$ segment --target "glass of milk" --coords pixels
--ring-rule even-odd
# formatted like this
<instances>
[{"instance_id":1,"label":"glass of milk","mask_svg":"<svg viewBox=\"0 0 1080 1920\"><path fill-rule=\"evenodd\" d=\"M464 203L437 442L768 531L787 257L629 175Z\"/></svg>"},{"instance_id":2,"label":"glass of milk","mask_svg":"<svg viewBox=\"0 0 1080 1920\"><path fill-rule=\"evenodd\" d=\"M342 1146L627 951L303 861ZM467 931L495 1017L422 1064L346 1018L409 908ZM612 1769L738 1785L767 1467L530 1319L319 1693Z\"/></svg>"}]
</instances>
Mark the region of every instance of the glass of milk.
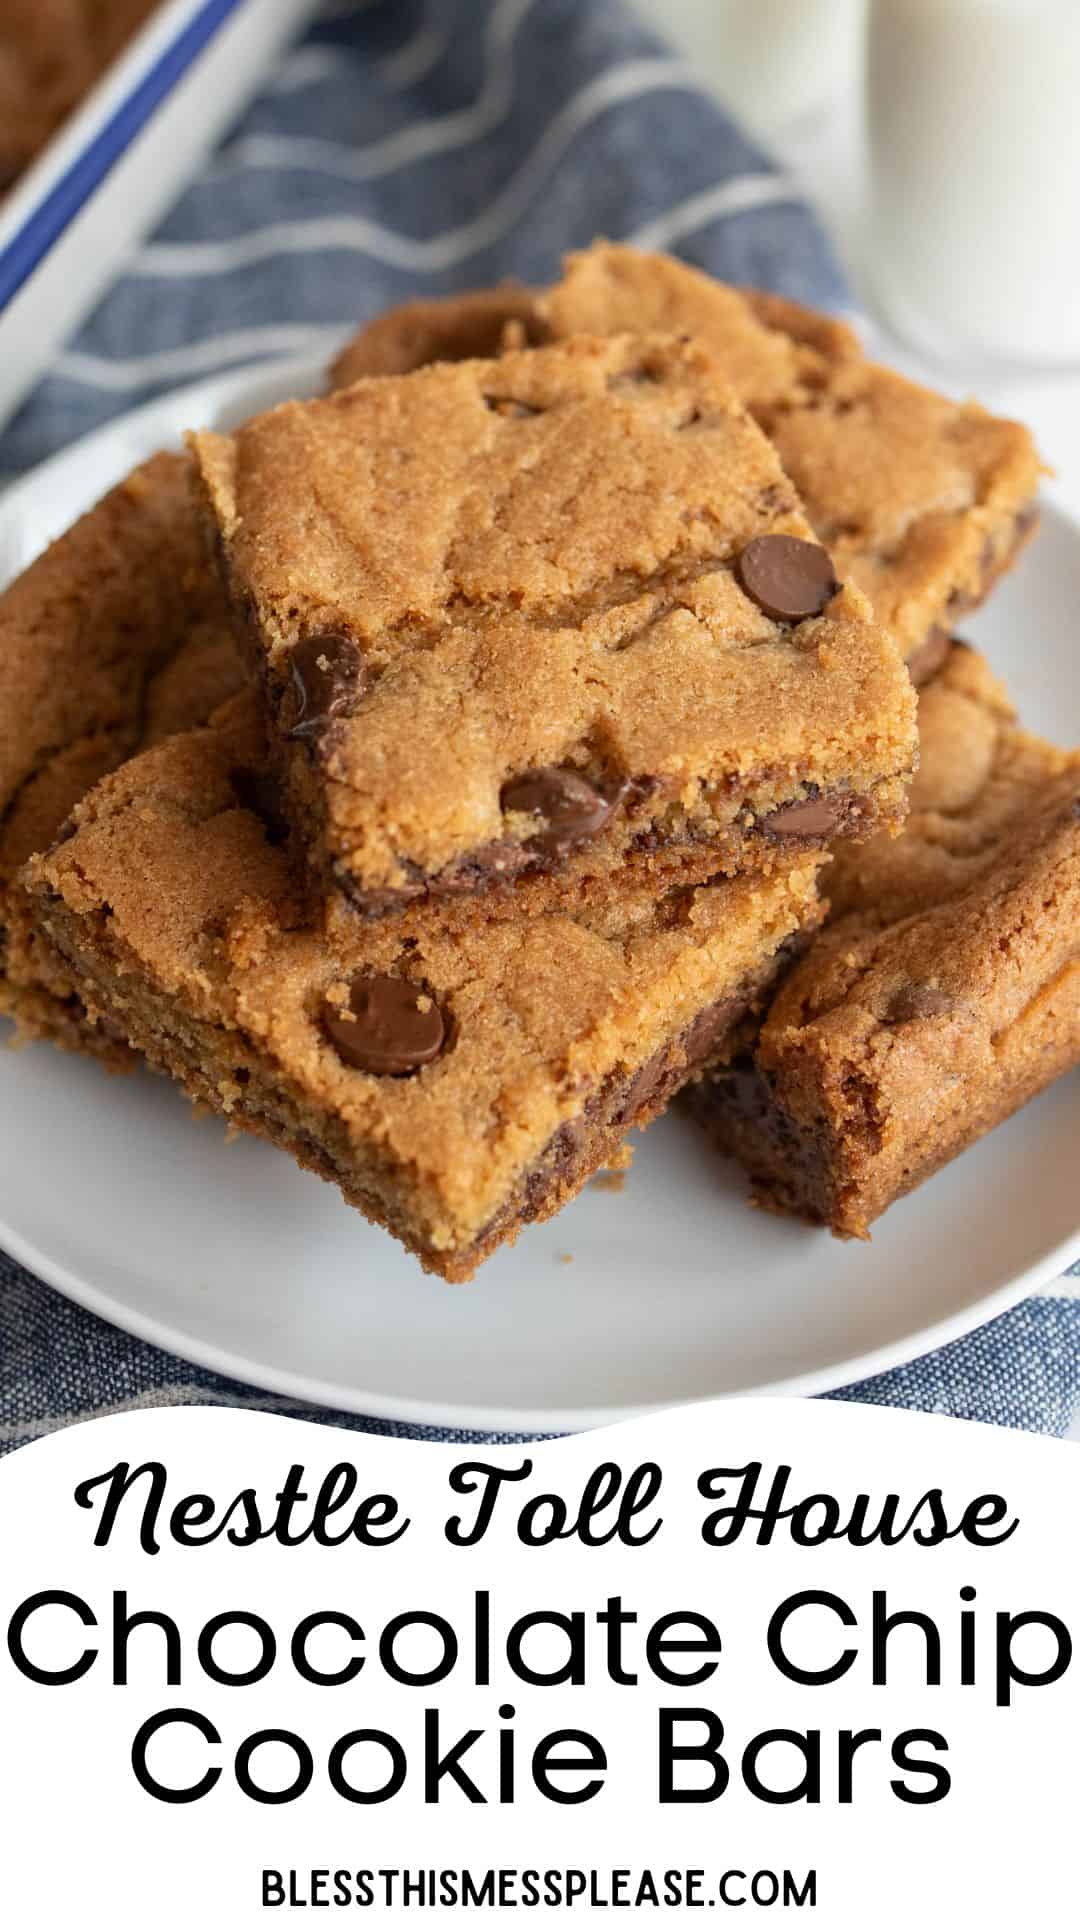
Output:
<instances>
[{"instance_id":1,"label":"glass of milk","mask_svg":"<svg viewBox=\"0 0 1080 1920\"><path fill-rule=\"evenodd\" d=\"M870 198L868 268L875 291L892 325L914 344L939 356L1042 366L1080 364L1080 0L869 0L866 103Z\"/></svg>"},{"instance_id":2,"label":"glass of milk","mask_svg":"<svg viewBox=\"0 0 1080 1920\"><path fill-rule=\"evenodd\" d=\"M639 10L653 25L674 35L698 63L702 73L749 129L766 138L824 105L854 79L857 30L865 0L638 0Z\"/></svg>"}]
</instances>

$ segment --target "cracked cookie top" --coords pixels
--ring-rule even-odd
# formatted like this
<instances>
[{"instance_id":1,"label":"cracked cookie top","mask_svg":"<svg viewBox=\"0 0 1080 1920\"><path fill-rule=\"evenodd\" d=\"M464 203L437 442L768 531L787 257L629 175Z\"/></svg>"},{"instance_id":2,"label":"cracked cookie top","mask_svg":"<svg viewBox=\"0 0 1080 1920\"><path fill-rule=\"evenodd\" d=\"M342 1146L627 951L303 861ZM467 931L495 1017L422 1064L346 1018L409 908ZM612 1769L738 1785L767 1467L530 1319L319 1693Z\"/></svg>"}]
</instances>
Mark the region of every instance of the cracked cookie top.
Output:
<instances>
[{"instance_id":1,"label":"cracked cookie top","mask_svg":"<svg viewBox=\"0 0 1080 1920\"><path fill-rule=\"evenodd\" d=\"M910 791L911 811L904 833L898 838L877 837L856 850L839 848L826 885L835 912L861 912L884 924L953 901L992 870L1023 862L1028 831L1044 819L1068 818L1073 801L1080 805L1080 753L1057 748L1019 727L1009 695L977 650L954 640L946 664L919 695L920 766Z\"/></svg>"},{"instance_id":2,"label":"cracked cookie top","mask_svg":"<svg viewBox=\"0 0 1080 1920\"><path fill-rule=\"evenodd\" d=\"M851 327L772 294L739 291L670 258L602 244L566 260L563 281L539 301L539 313L555 333L663 326L694 334L712 347L736 392L774 443L819 539L830 549L838 569L861 587L909 657L931 642L925 663L916 659L916 679L932 671L943 650L932 629L950 626L979 600L1032 528L1031 508L1041 468L1028 430L971 402L958 403L868 359Z\"/></svg>"},{"instance_id":3,"label":"cracked cookie top","mask_svg":"<svg viewBox=\"0 0 1080 1920\"><path fill-rule=\"evenodd\" d=\"M956 641L943 668L920 695L921 765L912 790L912 811L903 836L840 852L825 878L832 914L829 924L778 994L764 1028L761 1058L766 1066L779 1048L812 1030L821 1047L863 1045L870 1057L917 1032L929 1049L955 1047L967 1036L982 1034L992 1056L1039 998L1071 970L1080 980L1080 752L1057 749L1018 727L1008 696L979 654Z\"/></svg>"},{"instance_id":4,"label":"cracked cookie top","mask_svg":"<svg viewBox=\"0 0 1080 1920\"><path fill-rule=\"evenodd\" d=\"M740 406L707 348L661 336L595 338L360 382L325 399L283 406L225 437L203 433L193 441L227 579L265 683L271 722L302 828L356 884L390 891L497 847L534 841L553 821L534 793L537 778L591 789L588 830L627 838L662 819L664 831L710 832L753 800L767 809L894 780L896 811L913 752L912 699L894 649L856 590L837 583L771 447ZM754 547L779 535L788 549Z\"/></svg>"}]
</instances>

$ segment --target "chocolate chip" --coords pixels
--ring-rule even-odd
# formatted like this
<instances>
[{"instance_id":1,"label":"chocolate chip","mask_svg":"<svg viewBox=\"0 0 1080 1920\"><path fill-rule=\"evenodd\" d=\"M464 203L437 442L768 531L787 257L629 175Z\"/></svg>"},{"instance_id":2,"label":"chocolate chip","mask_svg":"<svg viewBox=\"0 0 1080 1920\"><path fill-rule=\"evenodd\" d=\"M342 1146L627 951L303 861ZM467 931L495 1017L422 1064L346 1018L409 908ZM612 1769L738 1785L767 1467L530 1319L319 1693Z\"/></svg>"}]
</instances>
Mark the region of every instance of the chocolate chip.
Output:
<instances>
[{"instance_id":1,"label":"chocolate chip","mask_svg":"<svg viewBox=\"0 0 1080 1920\"><path fill-rule=\"evenodd\" d=\"M335 883L361 918L374 921L425 896L423 884L406 884L399 888L365 888L346 867L336 867L334 873Z\"/></svg>"},{"instance_id":2,"label":"chocolate chip","mask_svg":"<svg viewBox=\"0 0 1080 1920\"><path fill-rule=\"evenodd\" d=\"M935 625L929 631L926 637L907 657L907 664L910 677L915 686L922 686L937 673L949 655L953 642L950 630L946 626Z\"/></svg>"},{"instance_id":3,"label":"chocolate chip","mask_svg":"<svg viewBox=\"0 0 1080 1920\"><path fill-rule=\"evenodd\" d=\"M289 823L282 805L280 788L274 776L264 769L237 767L230 773L230 784L240 806L252 813L261 821L270 844L275 846L285 843L289 834Z\"/></svg>"},{"instance_id":4,"label":"chocolate chip","mask_svg":"<svg viewBox=\"0 0 1080 1920\"><path fill-rule=\"evenodd\" d=\"M510 1208L510 1213L517 1211L524 1221L534 1218L553 1190L573 1177L586 1134L584 1122L580 1118L564 1122L551 1138L541 1158L529 1171L526 1177L523 1201L519 1209Z\"/></svg>"},{"instance_id":5,"label":"chocolate chip","mask_svg":"<svg viewBox=\"0 0 1080 1920\"><path fill-rule=\"evenodd\" d=\"M832 834L840 824L841 804L835 797L819 796L800 801L789 802L765 816L761 823L764 830L770 838L801 840Z\"/></svg>"},{"instance_id":6,"label":"chocolate chip","mask_svg":"<svg viewBox=\"0 0 1080 1920\"><path fill-rule=\"evenodd\" d=\"M425 987L392 974L364 973L352 980L347 1009L328 1002L323 1011L324 1031L346 1066L377 1075L404 1076L433 1061L446 1045L447 1025L438 1003Z\"/></svg>"},{"instance_id":7,"label":"chocolate chip","mask_svg":"<svg viewBox=\"0 0 1080 1920\"><path fill-rule=\"evenodd\" d=\"M643 1115L664 1105L685 1079L689 1071L708 1062L729 1032L739 1004L729 997L703 1010L683 1032L680 1043L683 1057L671 1046L662 1048L647 1059L629 1078L622 1091L612 1123L618 1126L632 1125Z\"/></svg>"},{"instance_id":8,"label":"chocolate chip","mask_svg":"<svg viewBox=\"0 0 1080 1920\"><path fill-rule=\"evenodd\" d=\"M543 854L563 856L580 842L592 838L605 827L615 803L575 770L550 766L514 777L503 786L500 797L503 811L537 816L540 828L529 840L530 847Z\"/></svg>"},{"instance_id":9,"label":"chocolate chip","mask_svg":"<svg viewBox=\"0 0 1080 1920\"><path fill-rule=\"evenodd\" d=\"M699 1014L683 1035L683 1045L689 1067L696 1067L706 1063L727 1036L738 1004L729 996L717 1002Z\"/></svg>"},{"instance_id":10,"label":"chocolate chip","mask_svg":"<svg viewBox=\"0 0 1080 1920\"><path fill-rule=\"evenodd\" d=\"M646 1060L629 1078L624 1086L617 1110L613 1117L613 1125L624 1127L632 1124L661 1096L671 1065L669 1050L662 1048Z\"/></svg>"},{"instance_id":11,"label":"chocolate chip","mask_svg":"<svg viewBox=\"0 0 1080 1920\"><path fill-rule=\"evenodd\" d=\"M314 737L333 721L345 717L353 710L366 685L368 672L356 643L345 633L326 632L310 635L296 644L289 657L295 714L286 736L294 739Z\"/></svg>"},{"instance_id":12,"label":"chocolate chip","mask_svg":"<svg viewBox=\"0 0 1080 1920\"><path fill-rule=\"evenodd\" d=\"M1037 501L1031 501L1014 516L1013 528L1014 536L1019 542L1037 526L1040 516L1040 508Z\"/></svg>"},{"instance_id":13,"label":"chocolate chip","mask_svg":"<svg viewBox=\"0 0 1080 1920\"><path fill-rule=\"evenodd\" d=\"M780 621L797 621L820 614L839 588L829 553L817 544L786 535L764 535L751 540L738 557L735 567L736 577L742 589L753 602L772 619Z\"/></svg>"},{"instance_id":14,"label":"chocolate chip","mask_svg":"<svg viewBox=\"0 0 1080 1920\"><path fill-rule=\"evenodd\" d=\"M900 987L892 997L885 1015L885 1023L891 1025L902 1025L916 1020L932 1018L946 1014L953 1010L955 1003L951 995L932 984L920 982L909 982Z\"/></svg>"}]
</instances>

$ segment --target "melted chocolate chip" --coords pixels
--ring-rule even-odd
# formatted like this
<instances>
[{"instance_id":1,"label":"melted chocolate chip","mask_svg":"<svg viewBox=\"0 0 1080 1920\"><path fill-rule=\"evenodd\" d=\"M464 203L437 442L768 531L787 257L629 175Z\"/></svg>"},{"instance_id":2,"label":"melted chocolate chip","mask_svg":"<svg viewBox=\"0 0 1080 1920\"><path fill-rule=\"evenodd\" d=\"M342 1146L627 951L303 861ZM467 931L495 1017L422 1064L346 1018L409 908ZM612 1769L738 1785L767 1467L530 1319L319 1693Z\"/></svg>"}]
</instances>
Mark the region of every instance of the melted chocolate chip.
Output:
<instances>
[{"instance_id":1,"label":"melted chocolate chip","mask_svg":"<svg viewBox=\"0 0 1080 1920\"><path fill-rule=\"evenodd\" d=\"M707 1063L729 1033L734 1015L737 1010L737 1002L731 998L725 998L715 1003L697 1016L682 1037L688 1066L697 1067Z\"/></svg>"},{"instance_id":2,"label":"melted chocolate chip","mask_svg":"<svg viewBox=\"0 0 1080 1920\"><path fill-rule=\"evenodd\" d=\"M581 1118L565 1122L551 1138L541 1158L527 1173L520 1207L507 1210L510 1218L516 1210L523 1221L533 1219L551 1193L567 1180L574 1178L578 1158L585 1139L586 1128Z\"/></svg>"},{"instance_id":3,"label":"melted chocolate chip","mask_svg":"<svg viewBox=\"0 0 1080 1920\"><path fill-rule=\"evenodd\" d=\"M441 1008L425 987L392 974L366 973L357 976L351 984L347 1009L328 1002L323 1011L323 1029L346 1066L376 1075L405 1076L436 1059L446 1043L447 1027Z\"/></svg>"},{"instance_id":4,"label":"melted chocolate chip","mask_svg":"<svg viewBox=\"0 0 1080 1920\"><path fill-rule=\"evenodd\" d=\"M955 1002L952 996L938 987L922 982L910 982L900 987L891 999L885 1018L885 1024L902 1025L913 1021L941 1016L953 1010Z\"/></svg>"},{"instance_id":5,"label":"melted chocolate chip","mask_svg":"<svg viewBox=\"0 0 1080 1920\"><path fill-rule=\"evenodd\" d=\"M365 690L369 672L355 643L347 634L328 632L309 636L295 644L289 657L295 716L286 736L295 739L315 737L333 721L348 716Z\"/></svg>"},{"instance_id":6,"label":"melted chocolate chip","mask_svg":"<svg viewBox=\"0 0 1080 1920\"><path fill-rule=\"evenodd\" d=\"M1014 517L1013 525L1014 537L1018 541L1023 539L1037 526L1040 516L1040 508L1038 502L1033 500L1020 509Z\"/></svg>"},{"instance_id":7,"label":"melted chocolate chip","mask_svg":"<svg viewBox=\"0 0 1080 1920\"><path fill-rule=\"evenodd\" d=\"M502 788L500 799L504 811L537 816L539 830L529 839L528 846L539 853L561 857L582 841L592 838L604 828L613 810L614 802L576 771L567 768L552 767L537 769L511 779Z\"/></svg>"},{"instance_id":8,"label":"melted chocolate chip","mask_svg":"<svg viewBox=\"0 0 1080 1920\"><path fill-rule=\"evenodd\" d=\"M652 1055L631 1075L624 1088L614 1121L617 1126L628 1126L644 1113L660 1093L670 1066L669 1051L665 1048Z\"/></svg>"},{"instance_id":9,"label":"melted chocolate chip","mask_svg":"<svg viewBox=\"0 0 1080 1920\"><path fill-rule=\"evenodd\" d=\"M949 655L953 642L949 629L941 625L934 625L922 642L908 655L907 664L910 677L915 686L922 686L935 676Z\"/></svg>"},{"instance_id":10,"label":"melted chocolate chip","mask_svg":"<svg viewBox=\"0 0 1080 1920\"><path fill-rule=\"evenodd\" d=\"M751 540L738 557L735 567L736 577L743 591L764 613L774 620L792 622L819 615L839 589L829 552L817 544L786 535L764 535Z\"/></svg>"},{"instance_id":11,"label":"melted chocolate chip","mask_svg":"<svg viewBox=\"0 0 1080 1920\"><path fill-rule=\"evenodd\" d=\"M762 820L762 826L770 838L803 840L833 834L840 823L841 805L837 799L826 796L818 796L799 801L789 802L776 809Z\"/></svg>"},{"instance_id":12,"label":"melted chocolate chip","mask_svg":"<svg viewBox=\"0 0 1080 1920\"><path fill-rule=\"evenodd\" d=\"M275 777L264 769L237 767L230 773L230 784L240 806L254 814L262 822L268 842L274 846L283 844L289 836L289 823L282 805L280 789Z\"/></svg>"},{"instance_id":13,"label":"melted chocolate chip","mask_svg":"<svg viewBox=\"0 0 1080 1920\"><path fill-rule=\"evenodd\" d=\"M688 1026L677 1041L661 1048L642 1063L616 1091L615 1104L608 1117L610 1124L625 1128L662 1109L693 1070L706 1064L715 1054L730 1031L739 1011L739 1001L733 997L727 997L704 1009Z\"/></svg>"}]
</instances>

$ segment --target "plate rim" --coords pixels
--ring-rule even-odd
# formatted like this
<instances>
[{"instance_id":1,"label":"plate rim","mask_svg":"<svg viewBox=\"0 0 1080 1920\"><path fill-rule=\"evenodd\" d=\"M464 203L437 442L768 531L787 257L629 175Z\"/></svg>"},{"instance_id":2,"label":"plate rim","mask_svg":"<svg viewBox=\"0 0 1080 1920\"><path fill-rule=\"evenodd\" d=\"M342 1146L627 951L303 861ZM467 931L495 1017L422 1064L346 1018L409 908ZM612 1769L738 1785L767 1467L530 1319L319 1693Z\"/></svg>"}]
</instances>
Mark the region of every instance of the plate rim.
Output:
<instances>
[{"instance_id":1,"label":"plate rim","mask_svg":"<svg viewBox=\"0 0 1080 1920\"><path fill-rule=\"evenodd\" d=\"M668 1409L739 1398L812 1398L872 1378L926 1356L981 1328L1039 1291L1080 1257L1080 1226L1063 1244L989 1294L928 1327L853 1359L747 1388L606 1407L526 1409L418 1400L359 1388L353 1391L249 1359L172 1329L152 1316L116 1302L0 1222L0 1249L67 1298L122 1331L206 1371L271 1395L329 1411L419 1427L529 1438L556 1438L650 1416Z\"/></svg>"},{"instance_id":2,"label":"plate rim","mask_svg":"<svg viewBox=\"0 0 1080 1920\"><path fill-rule=\"evenodd\" d=\"M912 1362L977 1330L1063 1275L1080 1256L1080 1226L1036 1262L972 1302L922 1328L861 1355L750 1387L601 1407L524 1408L417 1399L361 1387L353 1389L256 1360L179 1331L149 1313L124 1305L0 1220L0 1248L66 1298L116 1328L182 1360L254 1390L328 1411L423 1428L480 1431L532 1438L582 1432L656 1413L672 1406L699 1405L726 1398L810 1397L831 1392ZM169 390L90 431L19 478L2 495L4 515L19 512L24 496L35 496L54 471L79 459L91 459L99 446L114 448L126 463L114 475L107 460L98 493L120 478L129 458L145 458L163 441L154 424L188 398L202 417L215 417L245 394L255 381L280 380L298 391L316 389L326 375L323 357L267 357ZM1080 539L1080 520L1049 487L1043 505ZM130 444L145 431L147 443L141 453Z\"/></svg>"}]
</instances>

